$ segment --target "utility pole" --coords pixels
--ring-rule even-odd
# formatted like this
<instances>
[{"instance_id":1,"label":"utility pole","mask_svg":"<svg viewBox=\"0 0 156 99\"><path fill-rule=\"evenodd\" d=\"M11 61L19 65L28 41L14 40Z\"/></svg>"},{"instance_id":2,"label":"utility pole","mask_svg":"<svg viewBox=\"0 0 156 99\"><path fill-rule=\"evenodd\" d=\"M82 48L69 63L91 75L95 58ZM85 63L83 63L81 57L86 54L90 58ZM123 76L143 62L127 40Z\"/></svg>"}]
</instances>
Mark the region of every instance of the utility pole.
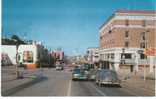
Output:
<instances>
[{"instance_id":1,"label":"utility pole","mask_svg":"<svg viewBox=\"0 0 156 99\"><path fill-rule=\"evenodd\" d=\"M146 81L146 67L148 64L148 59L146 54L146 64L144 66L144 81ZM146 31L145 34L145 50L148 48L147 43L147 35L148 31Z\"/></svg>"}]
</instances>

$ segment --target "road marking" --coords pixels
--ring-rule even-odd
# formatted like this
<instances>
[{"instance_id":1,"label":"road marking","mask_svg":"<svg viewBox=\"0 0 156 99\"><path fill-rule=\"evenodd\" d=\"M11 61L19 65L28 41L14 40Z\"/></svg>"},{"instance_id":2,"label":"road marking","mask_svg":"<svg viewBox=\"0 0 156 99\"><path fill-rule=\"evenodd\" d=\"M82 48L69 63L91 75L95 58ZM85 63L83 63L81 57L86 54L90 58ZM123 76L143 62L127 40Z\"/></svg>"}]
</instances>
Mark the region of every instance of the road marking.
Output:
<instances>
[{"instance_id":1,"label":"road marking","mask_svg":"<svg viewBox=\"0 0 156 99\"><path fill-rule=\"evenodd\" d=\"M96 90L94 91L98 92L100 95L105 96L107 95L104 93L99 89L93 85L91 86ZM91 83L89 84L91 85Z\"/></svg>"},{"instance_id":2,"label":"road marking","mask_svg":"<svg viewBox=\"0 0 156 99\"><path fill-rule=\"evenodd\" d=\"M70 96L71 94L71 89L72 81L70 79L69 84L67 94L67 96Z\"/></svg>"}]
</instances>

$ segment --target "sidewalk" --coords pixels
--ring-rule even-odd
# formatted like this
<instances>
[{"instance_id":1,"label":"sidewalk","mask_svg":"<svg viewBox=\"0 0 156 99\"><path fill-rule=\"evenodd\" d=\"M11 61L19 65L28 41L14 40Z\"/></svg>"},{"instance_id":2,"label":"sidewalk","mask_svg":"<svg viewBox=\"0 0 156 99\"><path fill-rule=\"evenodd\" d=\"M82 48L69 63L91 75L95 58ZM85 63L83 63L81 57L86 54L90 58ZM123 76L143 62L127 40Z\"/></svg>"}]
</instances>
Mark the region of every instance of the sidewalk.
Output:
<instances>
[{"instance_id":1,"label":"sidewalk","mask_svg":"<svg viewBox=\"0 0 156 99\"><path fill-rule=\"evenodd\" d=\"M132 77L122 82L122 87L126 89L126 90L132 92L130 93L134 94L139 92L140 94L136 96L155 96L155 80L150 80L148 79L145 81L141 78L137 76L132 76Z\"/></svg>"}]
</instances>

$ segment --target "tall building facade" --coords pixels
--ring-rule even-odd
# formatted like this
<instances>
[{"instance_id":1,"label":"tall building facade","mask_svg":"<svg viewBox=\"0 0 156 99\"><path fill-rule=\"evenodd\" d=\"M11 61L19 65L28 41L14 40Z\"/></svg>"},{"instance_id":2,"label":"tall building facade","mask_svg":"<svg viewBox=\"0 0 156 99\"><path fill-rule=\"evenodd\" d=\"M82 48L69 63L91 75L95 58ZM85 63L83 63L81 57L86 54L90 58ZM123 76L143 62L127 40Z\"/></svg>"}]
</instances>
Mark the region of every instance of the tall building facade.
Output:
<instances>
[{"instance_id":1,"label":"tall building facade","mask_svg":"<svg viewBox=\"0 0 156 99\"><path fill-rule=\"evenodd\" d=\"M155 50L156 46L156 12L154 11L129 11L121 10L115 12L100 28L99 33L100 31L100 50L99 50L101 65L105 68L109 68L118 71L122 68L128 68L126 72L130 72L137 71L141 70L144 65L147 65L148 69L149 72L153 72L155 67L156 61L156 53L153 54L149 56L145 55L144 50L147 49L151 48Z\"/></svg>"},{"instance_id":2,"label":"tall building facade","mask_svg":"<svg viewBox=\"0 0 156 99\"><path fill-rule=\"evenodd\" d=\"M100 62L99 61L99 48L88 48L87 51L87 59L88 63L93 64Z\"/></svg>"}]
</instances>

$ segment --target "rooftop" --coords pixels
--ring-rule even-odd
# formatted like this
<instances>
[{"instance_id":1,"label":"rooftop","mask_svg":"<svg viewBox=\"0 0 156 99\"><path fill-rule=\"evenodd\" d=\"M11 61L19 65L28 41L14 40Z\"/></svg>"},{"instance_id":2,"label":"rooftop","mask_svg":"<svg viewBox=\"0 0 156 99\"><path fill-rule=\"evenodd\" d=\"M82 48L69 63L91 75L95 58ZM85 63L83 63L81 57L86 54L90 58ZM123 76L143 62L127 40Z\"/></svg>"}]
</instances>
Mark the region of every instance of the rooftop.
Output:
<instances>
[{"instance_id":1,"label":"rooftop","mask_svg":"<svg viewBox=\"0 0 156 99\"><path fill-rule=\"evenodd\" d=\"M147 14L156 14L156 11L152 10L154 11L150 10L117 10L116 13L134 13Z\"/></svg>"},{"instance_id":2,"label":"rooftop","mask_svg":"<svg viewBox=\"0 0 156 99\"><path fill-rule=\"evenodd\" d=\"M101 29L104 25L108 23L109 21L110 20L114 17L116 13L125 13L126 15L126 13L130 14L134 13L133 14L137 13L135 14L155 14L156 16L156 11L154 10L116 10L118 11L114 11L116 12L110 16L100 27L99 29Z\"/></svg>"}]
</instances>

